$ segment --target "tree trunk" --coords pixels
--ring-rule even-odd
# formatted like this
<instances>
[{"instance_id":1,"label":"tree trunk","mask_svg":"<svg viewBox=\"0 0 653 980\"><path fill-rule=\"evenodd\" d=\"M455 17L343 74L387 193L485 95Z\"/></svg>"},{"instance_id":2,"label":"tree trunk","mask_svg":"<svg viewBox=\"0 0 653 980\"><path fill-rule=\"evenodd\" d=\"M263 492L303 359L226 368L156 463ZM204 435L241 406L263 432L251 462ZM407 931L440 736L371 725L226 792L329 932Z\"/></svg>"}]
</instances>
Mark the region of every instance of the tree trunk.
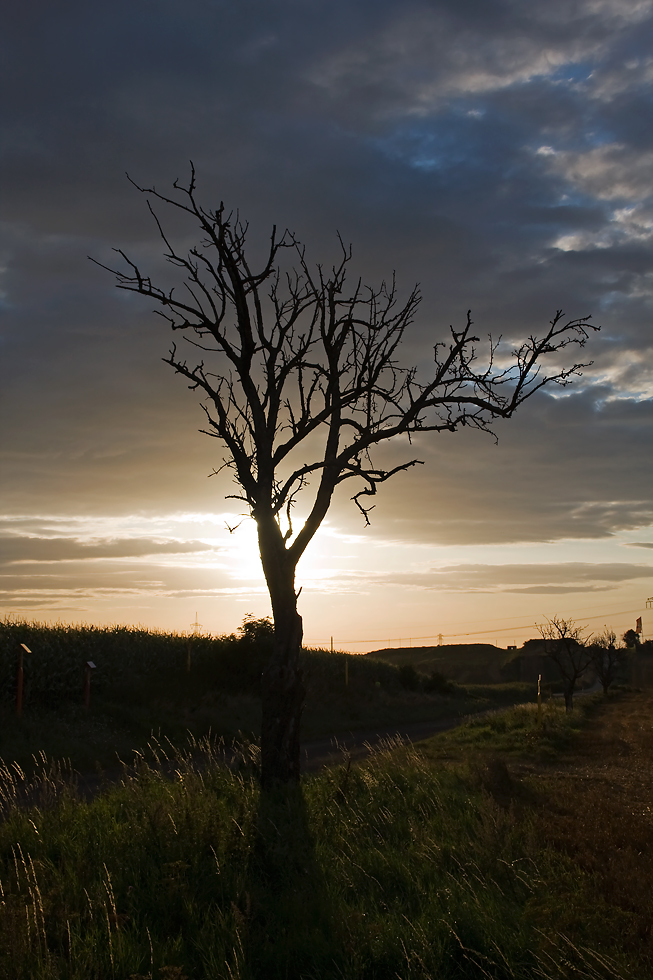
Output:
<instances>
[{"instance_id":1,"label":"tree trunk","mask_svg":"<svg viewBox=\"0 0 653 980\"><path fill-rule=\"evenodd\" d=\"M297 598L294 586L295 566L288 558L276 523L263 526L259 523L259 540L262 562L272 603L275 637L272 657L262 676L261 777L262 789L269 790L276 784L298 782L300 777L300 725L305 693L299 660L303 635L302 619L297 610Z\"/></svg>"}]
</instances>

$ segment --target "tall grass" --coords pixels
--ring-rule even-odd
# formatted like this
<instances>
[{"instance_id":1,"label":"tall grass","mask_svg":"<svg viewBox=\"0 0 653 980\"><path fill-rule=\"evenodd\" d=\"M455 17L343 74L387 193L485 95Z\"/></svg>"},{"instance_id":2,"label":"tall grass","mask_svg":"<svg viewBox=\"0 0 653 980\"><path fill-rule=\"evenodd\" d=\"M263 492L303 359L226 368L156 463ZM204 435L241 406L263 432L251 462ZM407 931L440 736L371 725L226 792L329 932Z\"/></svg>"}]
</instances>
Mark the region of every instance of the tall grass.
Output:
<instances>
[{"instance_id":1,"label":"tall grass","mask_svg":"<svg viewBox=\"0 0 653 980\"><path fill-rule=\"evenodd\" d=\"M589 716L603 700L602 695L593 695L578 699L574 713L567 713L561 698L551 698L544 702L539 710L535 703L520 704L509 711L491 710L477 717L469 716L458 727L443 735L437 744L452 749L457 748L466 754L482 752L486 745L490 751L531 756L539 760L554 759L570 747Z\"/></svg>"},{"instance_id":2,"label":"tall grass","mask_svg":"<svg viewBox=\"0 0 653 980\"><path fill-rule=\"evenodd\" d=\"M389 745L361 768L343 764L278 795L261 797L256 778L257 748L246 743L226 767L224 745L218 740L191 741L183 752L156 740L135 756L135 768L125 769L122 784L87 803L76 795L73 776L43 761L39 775L28 782L15 767L1 770L3 820L0 826L0 976L22 980L138 980L249 980L280 977L319 980L392 980L407 978L522 980L594 980L626 976L608 958L598 936L562 937L547 923L558 884L570 874L564 859L540 846L516 802L491 792L467 770L435 768L421 751Z\"/></svg>"},{"instance_id":3,"label":"tall grass","mask_svg":"<svg viewBox=\"0 0 653 980\"><path fill-rule=\"evenodd\" d=\"M90 660L98 665L93 677L94 692L99 693L139 685L145 677L154 677L184 668L187 661L190 643L191 656L196 665L228 659L228 653L236 641L236 637L188 636L138 627L115 626L101 627L85 624L46 624L6 618L0 622L0 699L11 702L15 695L16 661L19 644L24 643L32 652L24 657L26 689L24 701L52 707L64 700L79 700L82 687L84 664Z\"/></svg>"},{"instance_id":4,"label":"tall grass","mask_svg":"<svg viewBox=\"0 0 653 980\"><path fill-rule=\"evenodd\" d=\"M97 664L93 676L94 694L141 693L145 687L153 693L170 690L188 670L204 685L226 693L259 694L261 672L270 656L269 636L257 637L244 632L240 635L188 635L136 627L57 624L51 625L6 618L0 621L0 700L10 704L15 699L16 667L19 647L22 642L32 651L24 656L25 705L55 706L64 701L80 701L85 665L89 660ZM349 660L348 675L351 688L379 686L394 689L400 686L398 669L388 664L321 650L304 650L301 655L308 683L318 696L344 690L345 660Z\"/></svg>"}]
</instances>

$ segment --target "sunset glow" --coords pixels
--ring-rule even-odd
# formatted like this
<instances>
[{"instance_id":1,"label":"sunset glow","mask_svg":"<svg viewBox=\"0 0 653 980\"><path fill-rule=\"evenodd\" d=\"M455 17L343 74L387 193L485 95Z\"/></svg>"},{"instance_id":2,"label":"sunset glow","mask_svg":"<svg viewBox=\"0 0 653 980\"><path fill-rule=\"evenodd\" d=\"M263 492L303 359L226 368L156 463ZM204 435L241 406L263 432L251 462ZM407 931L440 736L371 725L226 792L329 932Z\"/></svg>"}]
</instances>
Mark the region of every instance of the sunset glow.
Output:
<instances>
[{"instance_id":1,"label":"sunset glow","mask_svg":"<svg viewBox=\"0 0 653 980\"><path fill-rule=\"evenodd\" d=\"M585 363L571 386L542 390L492 436L472 430L419 434L379 451L385 466L421 460L380 488L366 528L347 482L297 568L306 643L363 652L380 646L482 640L503 646L523 643L543 620L556 614L621 634L642 616L644 637L653 637L653 482L651 477L653 409L653 134L644 122L653 84L647 41L653 3L571 0L564 4L508 2L412 4L395 3L254 4L255 11L191 1L152 12L123 3L43 10L37 37L28 12L17 11L9 29L4 126L2 243L0 613L50 622L135 623L168 630L189 630L195 619L213 635L236 631L245 614L270 615L255 526L224 463L226 448L197 431L207 424L198 395L162 361L174 341L191 357L201 356L152 311L153 303L115 289L111 277L86 257L111 264L121 248L167 289L178 283L144 199L123 175L167 193L194 160L201 202L241 209L256 265L274 225L290 228L305 244L309 268L329 268L339 253L338 232L353 247L352 276L375 286L395 272L400 302L419 281L423 301L397 354L398 363L426 372L451 323L460 329L471 307L480 353L501 336L494 366L507 365L520 339L543 331L558 309L602 326L582 350L568 355ZM182 251L197 243L196 230L175 217L168 232ZM312 488L297 497L295 531L309 511Z\"/></svg>"}]
</instances>

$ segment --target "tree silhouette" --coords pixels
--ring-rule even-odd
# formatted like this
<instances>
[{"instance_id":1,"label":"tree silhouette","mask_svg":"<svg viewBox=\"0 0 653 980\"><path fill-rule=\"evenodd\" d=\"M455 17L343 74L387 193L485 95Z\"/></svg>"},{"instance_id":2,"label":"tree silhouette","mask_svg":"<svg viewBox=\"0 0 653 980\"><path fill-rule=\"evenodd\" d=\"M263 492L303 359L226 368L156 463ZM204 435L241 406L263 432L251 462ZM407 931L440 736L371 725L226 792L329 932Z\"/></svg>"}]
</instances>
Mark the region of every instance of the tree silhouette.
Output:
<instances>
[{"instance_id":1,"label":"tree silhouette","mask_svg":"<svg viewBox=\"0 0 653 980\"><path fill-rule=\"evenodd\" d=\"M606 626L600 635L594 639L591 646L592 664L603 689L604 696L608 694L609 688L616 680L628 660L629 652L627 647L616 647L617 638L614 630Z\"/></svg>"},{"instance_id":2,"label":"tree silhouette","mask_svg":"<svg viewBox=\"0 0 653 980\"><path fill-rule=\"evenodd\" d=\"M559 353L572 345L583 347L589 334L589 317L567 320L559 310L541 338L531 335L513 351L509 362L495 358L497 344L490 339L486 360L479 365L470 314L461 330L451 327L448 342L433 344L433 365L427 377L397 361L399 345L421 302L418 286L400 303L394 278L369 288L358 278L347 284L352 251L340 240L339 258L331 269L309 265L302 245L289 230L279 237L274 227L264 258L255 271L245 250L248 225L222 204L209 211L197 202L193 167L187 186L175 181L173 197L139 186L156 221L168 261L184 275L184 291L158 287L118 248L127 268L113 271L118 287L153 299L173 330L185 332L191 361L173 345L166 362L205 396L206 434L216 437L226 450L221 468L232 469L239 491L234 498L244 503L257 526L260 555L272 605L275 640L273 653L262 680L262 786L299 779L300 765L299 726L304 694L299 659L303 633L295 586L296 565L326 515L338 485L354 482L353 500L367 525L377 487L421 461L413 458L389 468L372 461L372 452L381 442L428 432L453 432L464 426L489 432L494 419L510 417L523 402L546 384L565 385L585 364L562 365ZM200 230L200 242L183 254L173 246L151 204L154 200L190 217ZM296 529L291 514L299 493L310 489L312 493L306 519ZM540 373L540 361L552 356L551 374Z\"/></svg>"},{"instance_id":3,"label":"tree silhouette","mask_svg":"<svg viewBox=\"0 0 653 980\"><path fill-rule=\"evenodd\" d=\"M634 629L628 629L623 635L622 639L627 648L636 650L640 644L640 636Z\"/></svg>"},{"instance_id":4,"label":"tree silhouette","mask_svg":"<svg viewBox=\"0 0 653 980\"><path fill-rule=\"evenodd\" d=\"M573 711L573 697L577 682L593 661L593 648L586 646L585 627L577 626L574 621L555 616L537 628L543 638L546 654L557 666L562 679L566 713Z\"/></svg>"}]
</instances>

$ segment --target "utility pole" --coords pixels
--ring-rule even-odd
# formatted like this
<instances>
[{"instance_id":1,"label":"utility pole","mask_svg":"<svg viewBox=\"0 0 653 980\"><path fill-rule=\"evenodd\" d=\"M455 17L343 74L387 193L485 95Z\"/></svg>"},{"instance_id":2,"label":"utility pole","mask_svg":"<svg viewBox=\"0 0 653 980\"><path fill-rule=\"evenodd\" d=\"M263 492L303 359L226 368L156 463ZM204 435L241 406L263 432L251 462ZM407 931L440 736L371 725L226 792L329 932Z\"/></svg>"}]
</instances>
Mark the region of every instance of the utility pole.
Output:
<instances>
[{"instance_id":1,"label":"utility pole","mask_svg":"<svg viewBox=\"0 0 653 980\"><path fill-rule=\"evenodd\" d=\"M190 636L187 641L186 673L190 673L191 669L191 651L192 645ZM195 621L190 624L192 628L192 637L197 637L200 635L200 631L202 627L198 620L198 615L196 611Z\"/></svg>"}]
</instances>

